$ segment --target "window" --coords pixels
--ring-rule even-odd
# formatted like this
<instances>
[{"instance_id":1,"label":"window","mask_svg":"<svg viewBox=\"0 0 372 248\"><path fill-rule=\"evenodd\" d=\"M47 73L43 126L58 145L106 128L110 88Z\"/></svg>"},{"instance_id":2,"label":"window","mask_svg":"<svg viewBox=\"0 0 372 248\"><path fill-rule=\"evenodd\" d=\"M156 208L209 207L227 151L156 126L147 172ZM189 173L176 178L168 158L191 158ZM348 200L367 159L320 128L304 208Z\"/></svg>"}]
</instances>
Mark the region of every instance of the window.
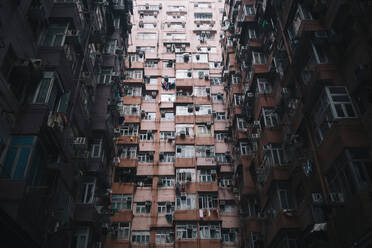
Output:
<instances>
[{"instance_id":1,"label":"window","mask_svg":"<svg viewBox=\"0 0 372 248\"><path fill-rule=\"evenodd\" d=\"M102 69L101 71L99 83L102 84L110 84L111 82L112 72L112 68L108 68L106 69Z\"/></svg>"},{"instance_id":2,"label":"window","mask_svg":"<svg viewBox=\"0 0 372 248\"><path fill-rule=\"evenodd\" d=\"M139 134L139 137L141 141L150 141L154 140L154 133L150 131L145 131L144 133L142 130Z\"/></svg>"},{"instance_id":3,"label":"window","mask_svg":"<svg viewBox=\"0 0 372 248\"><path fill-rule=\"evenodd\" d=\"M136 51L149 52L155 52L155 46L137 46L136 49ZM143 63L143 60L142 61Z\"/></svg>"},{"instance_id":4,"label":"window","mask_svg":"<svg viewBox=\"0 0 372 248\"><path fill-rule=\"evenodd\" d=\"M148 231L132 231L132 242L137 243L149 243L150 241L150 232Z\"/></svg>"},{"instance_id":5,"label":"window","mask_svg":"<svg viewBox=\"0 0 372 248\"><path fill-rule=\"evenodd\" d=\"M230 175L223 175L225 176L220 176L219 179L219 186L224 188L228 188L233 186L232 181L232 176Z\"/></svg>"},{"instance_id":6,"label":"window","mask_svg":"<svg viewBox=\"0 0 372 248\"><path fill-rule=\"evenodd\" d=\"M170 138L175 138L175 132L170 131L166 131L162 132L161 130L160 135L160 140L166 140Z\"/></svg>"},{"instance_id":7,"label":"window","mask_svg":"<svg viewBox=\"0 0 372 248\"><path fill-rule=\"evenodd\" d=\"M251 154L251 150L249 144L246 142L240 142L240 154L243 155L249 155Z\"/></svg>"},{"instance_id":8,"label":"window","mask_svg":"<svg viewBox=\"0 0 372 248\"><path fill-rule=\"evenodd\" d=\"M101 153L103 153L102 147L103 139L94 139L91 145L91 157L94 158L99 158L101 157Z\"/></svg>"},{"instance_id":9,"label":"window","mask_svg":"<svg viewBox=\"0 0 372 248\"><path fill-rule=\"evenodd\" d=\"M176 77L177 79L181 79L192 78L192 70L176 70Z\"/></svg>"},{"instance_id":10,"label":"window","mask_svg":"<svg viewBox=\"0 0 372 248\"><path fill-rule=\"evenodd\" d=\"M174 102L176 98L176 95L174 94L161 94L161 102Z\"/></svg>"},{"instance_id":11,"label":"window","mask_svg":"<svg viewBox=\"0 0 372 248\"><path fill-rule=\"evenodd\" d=\"M161 120L174 120L175 118L175 116L173 112L163 112L165 113L161 113Z\"/></svg>"},{"instance_id":12,"label":"window","mask_svg":"<svg viewBox=\"0 0 372 248\"><path fill-rule=\"evenodd\" d=\"M123 113L127 115L139 115L140 105L132 105L124 104L122 108L123 108Z\"/></svg>"},{"instance_id":13,"label":"window","mask_svg":"<svg viewBox=\"0 0 372 248\"><path fill-rule=\"evenodd\" d=\"M132 195L120 194L112 194L111 207L113 209L117 211L124 210L131 210L132 208L132 199L133 199Z\"/></svg>"},{"instance_id":14,"label":"window","mask_svg":"<svg viewBox=\"0 0 372 248\"><path fill-rule=\"evenodd\" d=\"M158 68L158 61L156 60L146 60L146 61L144 65L145 68Z\"/></svg>"},{"instance_id":15,"label":"window","mask_svg":"<svg viewBox=\"0 0 372 248\"><path fill-rule=\"evenodd\" d=\"M208 224L200 223L200 238L203 239L221 239L221 229L220 224L216 223L217 224Z\"/></svg>"},{"instance_id":16,"label":"window","mask_svg":"<svg viewBox=\"0 0 372 248\"><path fill-rule=\"evenodd\" d=\"M128 56L130 56L130 61L133 62L143 62L144 60L144 56L142 55L136 54L132 54Z\"/></svg>"},{"instance_id":17,"label":"window","mask_svg":"<svg viewBox=\"0 0 372 248\"><path fill-rule=\"evenodd\" d=\"M240 81L240 76L234 75L232 75L232 84L240 84L241 80Z\"/></svg>"},{"instance_id":18,"label":"window","mask_svg":"<svg viewBox=\"0 0 372 248\"><path fill-rule=\"evenodd\" d=\"M191 168L186 168L182 169L176 169L176 180L178 183L191 182L195 182L195 169Z\"/></svg>"},{"instance_id":19,"label":"window","mask_svg":"<svg viewBox=\"0 0 372 248\"><path fill-rule=\"evenodd\" d=\"M164 163L173 163L175 160L175 153L171 152L160 152L159 155L159 162Z\"/></svg>"},{"instance_id":20,"label":"window","mask_svg":"<svg viewBox=\"0 0 372 248\"><path fill-rule=\"evenodd\" d=\"M174 176L159 176L159 186L162 187L173 187L175 184L175 180Z\"/></svg>"},{"instance_id":21,"label":"window","mask_svg":"<svg viewBox=\"0 0 372 248\"><path fill-rule=\"evenodd\" d=\"M258 89L260 94L270 94L272 92L272 88L270 84L267 79L261 78L257 78L257 83Z\"/></svg>"},{"instance_id":22,"label":"window","mask_svg":"<svg viewBox=\"0 0 372 248\"><path fill-rule=\"evenodd\" d=\"M249 39L256 39L257 38L256 31L255 29L248 29L248 35Z\"/></svg>"},{"instance_id":23,"label":"window","mask_svg":"<svg viewBox=\"0 0 372 248\"><path fill-rule=\"evenodd\" d=\"M208 63L208 54L193 54L193 62L196 63Z\"/></svg>"},{"instance_id":24,"label":"window","mask_svg":"<svg viewBox=\"0 0 372 248\"><path fill-rule=\"evenodd\" d=\"M154 152L139 152L137 156L137 158L138 162L149 163L153 162L154 160Z\"/></svg>"},{"instance_id":25,"label":"window","mask_svg":"<svg viewBox=\"0 0 372 248\"><path fill-rule=\"evenodd\" d=\"M86 248L88 247L89 235L89 228L87 227L80 227L82 228L78 228L75 232L75 234L74 236L76 244L76 248Z\"/></svg>"},{"instance_id":26,"label":"window","mask_svg":"<svg viewBox=\"0 0 372 248\"><path fill-rule=\"evenodd\" d=\"M244 12L245 10L245 15L250 16L254 16L255 14L255 9L253 5L251 4L247 5L245 5Z\"/></svg>"},{"instance_id":27,"label":"window","mask_svg":"<svg viewBox=\"0 0 372 248\"><path fill-rule=\"evenodd\" d=\"M196 202L195 204L196 195L194 194L186 194L184 195L177 195L176 198L176 209L179 210L185 210L196 209Z\"/></svg>"},{"instance_id":28,"label":"window","mask_svg":"<svg viewBox=\"0 0 372 248\"><path fill-rule=\"evenodd\" d=\"M371 188L372 182L372 162L369 155L368 150L359 148L348 148L350 149L345 149L343 153L337 158L327 175L327 181L329 185L331 193L342 193L346 196L349 196L355 193L356 190L366 190Z\"/></svg>"},{"instance_id":29,"label":"window","mask_svg":"<svg viewBox=\"0 0 372 248\"><path fill-rule=\"evenodd\" d=\"M61 90L60 85L59 79L56 73L52 72L48 71L50 72L43 72L43 77L39 83L34 96L33 101L34 104L46 104L48 105L50 110L54 110L54 107L55 109L57 103L57 99L61 96L62 92L62 88Z\"/></svg>"},{"instance_id":30,"label":"window","mask_svg":"<svg viewBox=\"0 0 372 248\"><path fill-rule=\"evenodd\" d=\"M222 231L222 242L236 242L237 240L237 229L231 228L223 228Z\"/></svg>"},{"instance_id":31,"label":"window","mask_svg":"<svg viewBox=\"0 0 372 248\"><path fill-rule=\"evenodd\" d=\"M261 117L260 115L261 124L263 120L263 124L264 123L266 127L274 127L278 125L278 116L276 113L274 108L269 108L263 107L261 110Z\"/></svg>"},{"instance_id":32,"label":"window","mask_svg":"<svg viewBox=\"0 0 372 248\"><path fill-rule=\"evenodd\" d=\"M147 91L143 93L142 98L143 101L155 102L156 98L156 95L151 93L155 91L150 92L152 91ZM147 117L148 113L147 112L145 116L143 116L143 119L151 118L155 118L156 114L154 111L153 114L152 114L148 116Z\"/></svg>"},{"instance_id":33,"label":"window","mask_svg":"<svg viewBox=\"0 0 372 248\"><path fill-rule=\"evenodd\" d=\"M197 235L197 225L195 224L178 224L176 225L177 239L181 240L186 239L196 239Z\"/></svg>"},{"instance_id":34,"label":"window","mask_svg":"<svg viewBox=\"0 0 372 248\"><path fill-rule=\"evenodd\" d=\"M176 40L182 40L186 39L186 34L182 33L167 33L165 38L167 39Z\"/></svg>"},{"instance_id":35,"label":"window","mask_svg":"<svg viewBox=\"0 0 372 248\"><path fill-rule=\"evenodd\" d=\"M209 76L209 70L198 70L194 69L193 72L193 78L197 79L198 77L198 79L202 79L206 76Z\"/></svg>"},{"instance_id":36,"label":"window","mask_svg":"<svg viewBox=\"0 0 372 248\"><path fill-rule=\"evenodd\" d=\"M269 144L264 147L264 155L267 160L266 161L267 165L272 166L277 165L281 165L285 164L284 155L284 153L281 144Z\"/></svg>"},{"instance_id":37,"label":"window","mask_svg":"<svg viewBox=\"0 0 372 248\"><path fill-rule=\"evenodd\" d=\"M169 243L173 243L174 241L174 230L170 229L161 229L156 231L156 238L155 242L159 244Z\"/></svg>"},{"instance_id":38,"label":"window","mask_svg":"<svg viewBox=\"0 0 372 248\"><path fill-rule=\"evenodd\" d=\"M214 120L226 120L225 112L216 112L216 114L214 114Z\"/></svg>"},{"instance_id":39,"label":"window","mask_svg":"<svg viewBox=\"0 0 372 248\"><path fill-rule=\"evenodd\" d=\"M216 194L199 194L198 201L199 199L199 209L216 209L218 206L218 199L217 201L218 195Z\"/></svg>"},{"instance_id":40,"label":"window","mask_svg":"<svg viewBox=\"0 0 372 248\"><path fill-rule=\"evenodd\" d=\"M148 29L152 29L156 27L156 23L143 23L142 27L141 25L138 27Z\"/></svg>"},{"instance_id":41,"label":"window","mask_svg":"<svg viewBox=\"0 0 372 248\"><path fill-rule=\"evenodd\" d=\"M316 139L318 146L325 137L332 125L333 121L346 118L357 118L357 113L353 103L350 97L346 88L342 86L329 86L324 89L319 99L314 108L314 113L312 114L314 126L314 131Z\"/></svg>"},{"instance_id":42,"label":"window","mask_svg":"<svg viewBox=\"0 0 372 248\"><path fill-rule=\"evenodd\" d=\"M121 158L126 159L124 158L132 159L136 158L137 150L136 146L119 146L118 149L118 153L120 157Z\"/></svg>"},{"instance_id":43,"label":"window","mask_svg":"<svg viewBox=\"0 0 372 248\"><path fill-rule=\"evenodd\" d=\"M136 205L136 213L145 214L147 214L151 212L151 201L148 201L144 202L137 202Z\"/></svg>"},{"instance_id":44,"label":"window","mask_svg":"<svg viewBox=\"0 0 372 248\"><path fill-rule=\"evenodd\" d=\"M158 213L164 213L169 214L174 212L174 202L158 202Z\"/></svg>"},{"instance_id":45,"label":"window","mask_svg":"<svg viewBox=\"0 0 372 248\"><path fill-rule=\"evenodd\" d=\"M125 89L125 95L128 96L141 96L142 94L142 88L138 87L129 87Z\"/></svg>"},{"instance_id":46,"label":"window","mask_svg":"<svg viewBox=\"0 0 372 248\"><path fill-rule=\"evenodd\" d=\"M126 78L129 79L142 79L143 77L143 71L141 70L128 70L130 71L126 71Z\"/></svg>"},{"instance_id":47,"label":"window","mask_svg":"<svg viewBox=\"0 0 372 248\"><path fill-rule=\"evenodd\" d=\"M117 46L117 42L119 41L115 40L108 40L110 41L106 41L105 45L104 52L108 54L115 54L115 53Z\"/></svg>"},{"instance_id":48,"label":"window","mask_svg":"<svg viewBox=\"0 0 372 248\"><path fill-rule=\"evenodd\" d=\"M157 34L155 33L137 33L136 35L136 39L139 40L153 40L157 38Z\"/></svg>"},{"instance_id":49,"label":"window","mask_svg":"<svg viewBox=\"0 0 372 248\"><path fill-rule=\"evenodd\" d=\"M214 169L200 169L199 168L198 173L199 182L203 182L206 183L211 182L215 182L216 180L216 170Z\"/></svg>"},{"instance_id":50,"label":"window","mask_svg":"<svg viewBox=\"0 0 372 248\"><path fill-rule=\"evenodd\" d=\"M21 179L25 178L30 162L31 163L30 159L33 148L36 141L36 136L13 136L10 143L4 162L4 166L0 168L1 170L1 177L5 178L16 179Z\"/></svg>"},{"instance_id":51,"label":"window","mask_svg":"<svg viewBox=\"0 0 372 248\"><path fill-rule=\"evenodd\" d=\"M226 201L227 200L223 201L221 199L220 204L220 206L221 212L226 213L232 213L237 212L237 207L234 201L230 200Z\"/></svg>"},{"instance_id":52,"label":"window","mask_svg":"<svg viewBox=\"0 0 372 248\"><path fill-rule=\"evenodd\" d=\"M47 31L45 39L43 45L49 47L62 47L65 41L65 37L67 32L68 26L67 22L62 24L50 24Z\"/></svg>"},{"instance_id":53,"label":"window","mask_svg":"<svg viewBox=\"0 0 372 248\"><path fill-rule=\"evenodd\" d=\"M223 153L216 153L216 162L223 163L228 163L229 161L227 154Z\"/></svg>"},{"instance_id":54,"label":"window","mask_svg":"<svg viewBox=\"0 0 372 248\"><path fill-rule=\"evenodd\" d=\"M239 118L238 116L237 121L238 130L239 129L246 130L248 126L246 122L243 118Z\"/></svg>"},{"instance_id":55,"label":"window","mask_svg":"<svg viewBox=\"0 0 372 248\"><path fill-rule=\"evenodd\" d=\"M195 115L210 115L212 112L212 106L210 105L196 105L195 108Z\"/></svg>"},{"instance_id":56,"label":"window","mask_svg":"<svg viewBox=\"0 0 372 248\"><path fill-rule=\"evenodd\" d=\"M314 44L312 44L312 47L317 64L324 64L328 63L328 58L326 52L324 48L318 45Z\"/></svg>"},{"instance_id":57,"label":"window","mask_svg":"<svg viewBox=\"0 0 372 248\"><path fill-rule=\"evenodd\" d=\"M84 204L88 204L93 203L95 191L95 181L88 181L90 182L85 182L81 183L80 188L80 192L79 202Z\"/></svg>"},{"instance_id":58,"label":"window","mask_svg":"<svg viewBox=\"0 0 372 248\"><path fill-rule=\"evenodd\" d=\"M195 154L195 151L194 146L190 145L177 145L176 148L176 157L179 158L193 158Z\"/></svg>"},{"instance_id":59,"label":"window","mask_svg":"<svg viewBox=\"0 0 372 248\"><path fill-rule=\"evenodd\" d=\"M185 53L183 54L176 54L176 63L188 63L190 59L190 55L189 53Z\"/></svg>"},{"instance_id":60,"label":"window","mask_svg":"<svg viewBox=\"0 0 372 248\"><path fill-rule=\"evenodd\" d=\"M209 88L205 87L200 87L197 86L193 87L193 95L196 96L200 97L204 97L209 95L208 90L210 93L210 88L208 87Z\"/></svg>"},{"instance_id":61,"label":"window","mask_svg":"<svg viewBox=\"0 0 372 248\"><path fill-rule=\"evenodd\" d=\"M214 154L215 150L214 146L196 146L196 157L214 157Z\"/></svg>"},{"instance_id":62,"label":"window","mask_svg":"<svg viewBox=\"0 0 372 248\"><path fill-rule=\"evenodd\" d=\"M202 125L198 125L198 131L197 136L211 136L211 126Z\"/></svg>"},{"instance_id":63,"label":"window","mask_svg":"<svg viewBox=\"0 0 372 248\"><path fill-rule=\"evenodd\" d=\"M266 64L266 58L264 54L259 52L252 52L253 64Z\"/></svg>"},{"instance_id":64,"label":"window","mask_svg":"<svg viewBox=\"0 0 372 248\"><path fill-rule=\"evenodd\" d=\"M150 77L149 81L147 82L150 84L154 85L158 83L158 78L156 77Z\"/></svg>"},{"instance_id":65,"label":"window","mask_svg":"<svg viewBox=\"0 0 372 248\"><path fill-rule=\"evenodd\" d=\"M194 125L192 124L176 124L176 135L179 136L188 136L193 137L194 135Z\"/></svg>"},{"instance_id":66,"label":"window","mask_svg":"<svg viewBox=\"0 0 372 248\"><path fill-rule=\"evenodd\" d=\"M196 19L212 19L213 14L211 13L197 12L198 13L194 13L195 20Z\"/></svg>"},{"instance_id":67,"label":"window","mask_svg":"<svg viewBox=\"0 0 372 248\"><path fill-rule=\"evenodd\" d=\"M224 95L220 93L218 94L214 94L210 95L212 96L212 102L224 102Z\"/></svg>"},{"instance_id":68,"label":"window","mask_svg":"<svg viewBox=\"0 0 372 248\"><path fill-rule=\"evenodd\" d=\"M112 231L111 235L112 239L117 240L129 240L130 232L130 223L117 222L113 222L115 223L112 223Z\"/></svg>"},{"instance_id":69,"label":"window","mask_svg":"<svg viewBox=\"0 0 372 248\"><path fill-rule=\"evenodd\" d=\"M120 18L114 18L114 25L115 29L120 29Z\"/></svg>"},{"instance_id":70,"label":"window","mask_svg":"<svg viewBox=\"0 0 372 248\"><path fill-rule=\"evenodd\" d=\"M219 85L223 84L222 79L218 77L211 77L210 80L211 85Z\"/></svg>"},{"instance_id":71,"label":"window","mask_svg":"<svg viewBox=\"0 0 372 248\"><path fill-rule=\"evenodd\" d=\"M243 95L239 94L235 94L233 95L234 97L234 105L238 105L236 106L242 105L243 101Z\"/></svg>"},{"instance_id":72,"label":"window","mask_svg":"<svg viewBox=\"0 0 372 248\"><path fill-rule=\"evenodd\" d=\"M124 136L137 136L138 134L139 125L135 124L126 124L121 128L122 132L121 134Z\"/></svg>"},{"instance_id":73,"label":"window","mask_svg":"<svg viewBox=\"0 0 372 248\"><path fill-rule=\"evenodd\" d=\"M176 115L193 115L193 107L192 105L186 106L188 105L177 105L176 108Z\"/></svg>"}]
</instances>

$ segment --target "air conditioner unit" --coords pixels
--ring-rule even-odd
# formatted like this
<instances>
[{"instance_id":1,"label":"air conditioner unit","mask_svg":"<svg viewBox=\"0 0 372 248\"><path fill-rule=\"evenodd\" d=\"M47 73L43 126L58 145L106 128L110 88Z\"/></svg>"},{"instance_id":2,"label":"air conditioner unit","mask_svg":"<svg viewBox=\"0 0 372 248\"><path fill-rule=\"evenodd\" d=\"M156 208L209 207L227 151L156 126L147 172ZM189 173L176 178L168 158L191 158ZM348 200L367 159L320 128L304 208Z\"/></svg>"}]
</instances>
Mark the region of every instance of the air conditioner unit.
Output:
<instances>
[{"instance_id":1,"label":"air conditioner unit","mask_svg":"<svg viewBox=\"0 0 372 248\"><path fill-rule=\"evenodd\" d=\"M256 120L254 122L253 120L253 125L256 126L260 126L260 121Z\"/></svg>"}]
</instances>

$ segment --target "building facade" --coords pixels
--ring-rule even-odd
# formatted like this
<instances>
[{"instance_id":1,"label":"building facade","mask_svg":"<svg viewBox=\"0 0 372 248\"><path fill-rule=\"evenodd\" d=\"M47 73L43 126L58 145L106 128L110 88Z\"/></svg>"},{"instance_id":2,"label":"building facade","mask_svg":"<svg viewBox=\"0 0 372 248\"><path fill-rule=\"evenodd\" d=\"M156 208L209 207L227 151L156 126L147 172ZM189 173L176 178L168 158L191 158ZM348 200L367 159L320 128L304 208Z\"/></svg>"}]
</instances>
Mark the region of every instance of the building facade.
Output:
<instances>
[{"instance_id":1,"label":"building facade","mask_svg":"<svg viewBox=\"0 0 372 248\"><path fill-rule=\"evenodd\" d=\"M233 167L231 161L231 148L229 140L231 130L226 112L224 85L222 80L223 60L220 41L221 23L224 10L224 2L219 0L209 1L159 1L138 0L134 3L132 20L133 28L129 39L128 56L125 61L125 78L122 89L123 94L122 103L118 105L121 113L125 120L115 131L117 135L116 146L117 156L112 186L111 205L115 213L111 218L112 224L111 232L107 237L105 246L113 248L126 247L240 247L240 240L238 207L238 195L233 192L232 185Z\"/></svg>"},{"instance_id":2,"label":"building facade","mask_svg":"<svg viewBox=\"0 0 372 248\"><path fill-rule=\"evenodd\" d=\"M95 247L103 247L104 238L110 222L109 217L111 178L113 167L112 157L114 153L113 130L121 121L116 105L120 97L120 82L123 72L123 60L127 49L130 26L131 1L43 0L5 0L0 5L0 139L0 218L2 247Z\"/></svg>"},{"instance_id":3,"label":"building facade","mask_svg":"<svg viewBox=\"0 0 372 248\"><path fill-rule=\"evenodd\" d=\"M276 0L246 1L230 0L225 3L223 48L224 66L223 76L227 91L228 114L232 123L234 174L234 186L239 189L240 201L241 241L242 247L257 248L267 247L284 248L315 247L372 247L371 182L371 74L371 1L314 1Z\"/></svg>"}]
</instances>

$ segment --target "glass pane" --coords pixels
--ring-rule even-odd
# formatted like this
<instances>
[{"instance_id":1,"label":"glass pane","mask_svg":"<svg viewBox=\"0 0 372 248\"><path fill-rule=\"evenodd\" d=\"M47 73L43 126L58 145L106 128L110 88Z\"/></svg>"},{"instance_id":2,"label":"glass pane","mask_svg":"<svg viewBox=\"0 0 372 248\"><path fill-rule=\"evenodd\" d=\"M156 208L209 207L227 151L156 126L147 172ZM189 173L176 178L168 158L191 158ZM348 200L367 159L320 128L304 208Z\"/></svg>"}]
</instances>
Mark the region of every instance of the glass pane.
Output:
<instances>
[{"instance_id":1,"label":"glass pane","mask_svg":"<svg viewBox=\"0 0 372 248\"><path fill-rule=\"evenodd\" d=\"M22 148L20 153L16 167L16 170L13 178L16 179L22 179L24 178L25 170L27 166L30 152L30 148Z\"/></svg>"}]
</instances>

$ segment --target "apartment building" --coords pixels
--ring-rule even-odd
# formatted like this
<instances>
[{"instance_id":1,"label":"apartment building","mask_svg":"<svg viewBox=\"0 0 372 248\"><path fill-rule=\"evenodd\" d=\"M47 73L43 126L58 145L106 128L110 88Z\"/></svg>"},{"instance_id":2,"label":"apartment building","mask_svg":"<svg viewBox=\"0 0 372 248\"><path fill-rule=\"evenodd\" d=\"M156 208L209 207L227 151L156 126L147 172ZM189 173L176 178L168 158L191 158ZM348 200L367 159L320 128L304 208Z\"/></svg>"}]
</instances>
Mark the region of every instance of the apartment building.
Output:
<instances>
[{"instance_id":1,"label":"apartment building","mask_svg":"<svg viewBox=\"0 0 372 248\"><path fill-rule=\"evenodd\" d=\"M122 102L118 104L124 123L115 129L117 155L113 177L111 203L114 214L111 218L112 228L106 239L105 247L240 247L240 239L238 205L238 196L232 187L233 168L230 143L231 129L225 102L226 97L222 77L223 68L222 63L223 59L220 41L221 23L224 10L224 2L217 0L187 1L138 0L134 2L132 21L133 27L129 40L128 55L125 61L125 77L122 88L123 95Z\"/></svg>"},{"instance_id":2,"label":"apartment building","mask_svg":"<svg viewBox=\"0 0 372 248\"><path fill-rule=\"evenodd\" d=\"M223 22L223 79L226 89L225 101L228 107L227 112L232 124L232 159L234 163L233 185L239 189L240 201L241 247L251 248L348 247L372 247L371 148L372 94L371 1L332 1L261 0L257 1L231 0L225 2Z\"/></svg>"},{"instance_id":3,"label":"apartment building","mask_svg":"<svg viewBox=\"0 0 372 248\"><path fill-rule=\"evenodd\" d=\"M112 157L114 153L113 130L122 120L116 106L117 102L121 100L120 81L123 74L123 62L127 49L130 27L131 1L75 0L5 0L0 3L0 183L0 207L1 247L13 247L96 248L103 247L104 238L110 224L110 192L113 167Z\"/></svg>"}]
</instances>

